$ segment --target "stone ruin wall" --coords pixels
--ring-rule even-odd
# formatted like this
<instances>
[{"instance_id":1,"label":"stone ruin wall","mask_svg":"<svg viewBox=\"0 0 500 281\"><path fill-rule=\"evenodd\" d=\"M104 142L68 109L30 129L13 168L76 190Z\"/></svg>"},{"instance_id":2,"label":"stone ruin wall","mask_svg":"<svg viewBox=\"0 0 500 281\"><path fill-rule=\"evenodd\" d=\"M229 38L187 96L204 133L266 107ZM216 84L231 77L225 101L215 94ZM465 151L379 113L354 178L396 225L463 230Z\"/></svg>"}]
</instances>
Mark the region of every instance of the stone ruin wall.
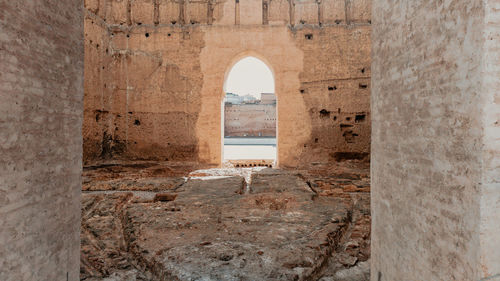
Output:
<instances>
[{"instance_id":1,"label":"stone ruin wall","mask_svg":"<svg viewBox=\"0 0 500 281\"><path fill-rule=\"evenodd\" d=\"M85 0L85 73L84 162L89 163L95 160L112 158L170 160L191 160L219 165L221 161L221 109L224 79L232 66L239 60L249 55L255 56L267 63L274 72L278 102L278 160L281 167L295 167L301 162L325 162L338 160L344 157L366 157L370 151L370 57L371 2L366 0L326 1L219 1Z\"/></svg>"},{"instance_id":2,"label":"stone ruin wall","mask_svg":"<svg viewBox=\"0 0 500 281\"><path fill-rule=\"evenodd\" d=\"M79 0L49 0L45 1L0 1L0 156L0 281L36 280L79 280L80 250L80 217L82 158L82 140L81 136L83 99L83 8Z\"/></svg>"},{"instance_id":3,"label":"stone ruin wall","mask_svg":"<svg viewBox=\"0 0 500 281\"><path fill-rule=\"evenodd\" d=\"M224 137L242 137L246 136L259 137L276 137L276 104L226 104L224 108Z\"/></svg>"},{"instance_id":4,"label":"stone ruin wall","mask_svg":"<svg viewBox=\"0 0 500 281\"><path fill-rule=\"evenodd\" d=\"M373 49L373 89L372 93L373 129L371 182L372 236L371 280L500 280L500 236L500 166L498 162L500 151L500 107L499 84L500 6L499 1L481 0L444 2L440 1L417 1L413 2L380 0L374 2Z\"/></svg>"}]
</instances>

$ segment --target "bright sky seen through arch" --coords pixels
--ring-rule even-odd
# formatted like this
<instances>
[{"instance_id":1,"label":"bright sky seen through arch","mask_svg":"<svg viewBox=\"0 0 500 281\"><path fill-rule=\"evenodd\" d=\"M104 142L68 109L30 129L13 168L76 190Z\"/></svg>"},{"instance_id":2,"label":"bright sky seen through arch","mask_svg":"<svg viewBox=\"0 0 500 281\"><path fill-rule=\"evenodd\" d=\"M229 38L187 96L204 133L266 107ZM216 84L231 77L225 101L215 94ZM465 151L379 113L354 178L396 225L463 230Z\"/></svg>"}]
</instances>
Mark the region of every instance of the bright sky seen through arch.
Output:
<instances>
[{"instance_id":1,"label":"bright sky seen through arch","mask_svg":"<svg viewBox=\"0 0 500 281\"><path fill-rule=\"evenodd\" d=\"M229 73L226 84L226 92L232 93L240 95L245 95L249 94L259 98L261 93L274 93L275 88L273 75L271 71L264 62L254 57L246 57L235 64Z\"/></svg>"}]
</instances>

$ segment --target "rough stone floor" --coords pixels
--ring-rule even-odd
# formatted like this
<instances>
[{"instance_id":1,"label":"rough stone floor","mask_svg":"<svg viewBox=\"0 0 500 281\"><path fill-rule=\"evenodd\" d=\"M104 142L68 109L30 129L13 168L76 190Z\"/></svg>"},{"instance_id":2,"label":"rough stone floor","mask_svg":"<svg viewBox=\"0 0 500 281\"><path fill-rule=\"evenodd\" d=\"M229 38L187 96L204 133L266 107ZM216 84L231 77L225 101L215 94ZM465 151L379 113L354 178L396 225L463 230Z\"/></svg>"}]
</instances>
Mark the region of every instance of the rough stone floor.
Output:
<instances>
[{"instance_id":1,"label":"rough stone floor","mask_svg":"<svg viewBox=\"0 0 500 281\"><path fill-rule=\"evenodd\" d=\"M159 162L115 162L85 167L83 177L81 248L81 280L291 280L352 281L369 279L370 233L369 165L365 163L344 162L335 166L313 165L305 169L289 171L266 168L220 169L199 170L198 166L187 163Z\"/></svg>"}]
</instances>

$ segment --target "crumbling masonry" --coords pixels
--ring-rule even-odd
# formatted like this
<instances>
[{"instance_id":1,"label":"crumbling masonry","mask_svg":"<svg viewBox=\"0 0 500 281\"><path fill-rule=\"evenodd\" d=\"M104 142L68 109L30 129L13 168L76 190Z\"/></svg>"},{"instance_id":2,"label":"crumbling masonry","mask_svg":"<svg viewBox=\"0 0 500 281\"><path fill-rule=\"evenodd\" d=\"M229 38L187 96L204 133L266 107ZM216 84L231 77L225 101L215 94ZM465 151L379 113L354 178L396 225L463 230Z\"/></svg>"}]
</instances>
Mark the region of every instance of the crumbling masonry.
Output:
<instances>
[{"instance_id":1,"label":"crumbling masonry","mask_svg":"<svg viewBox=\"0 0 500 281\"><path fill-rule=\"evenodd\" d=\"M85 0L85 68L84 159L87 163L100 158L145 159L152 160L188 160L214 164L221 164L221 106L225 76L238 60L251 55L263 60L274 72L278 102L278 165L285 167L295 167L302 162L327 162L339 158L367 158L370 150L370 38L371 2L364 0L338 1L334 0L320 1L190 1L136 0L132 1L98 0Z\"/></svg>"},{"instance_id":2,"label":"crumbling masonry","mask_svg":"<svg viewBox=\"0 0 500 281\"><path fill-rule=\"evenodd\" d=\"M165 280L194 278L256 280L366 280L369 273L371 281L420 280L500 281L500 66L500 4L493 0L410 1L394 0L283 1L275 0L198 1L130 0L74 0L14 1L0 0L0 241L0 280ZM275 76L278 105L278 169L199 169L221 165L221 117L222 87L228 71L241 57L256 56L271 68Z\"/></svg>"}]
</instances>

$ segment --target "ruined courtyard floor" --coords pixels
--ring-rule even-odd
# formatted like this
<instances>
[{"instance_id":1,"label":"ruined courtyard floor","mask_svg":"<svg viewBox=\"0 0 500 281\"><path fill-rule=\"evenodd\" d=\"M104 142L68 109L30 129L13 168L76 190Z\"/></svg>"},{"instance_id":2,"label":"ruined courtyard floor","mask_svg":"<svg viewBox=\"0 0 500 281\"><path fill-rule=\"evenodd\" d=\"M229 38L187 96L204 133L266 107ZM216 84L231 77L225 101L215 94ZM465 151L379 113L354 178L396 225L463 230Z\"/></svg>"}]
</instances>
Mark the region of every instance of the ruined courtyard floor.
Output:
<instances>
[{"instance_id":1,"label":"ruined courtyard floor","mask_svg":"<svg viewBox=\"0 0 500 281\"><path fill-rule=\"evenodd\" d=\"M333 165L314 165L298 170L282 170L259 167L245 168L204 169L196 164L169 162L115 162L99 163L84 168L83 181L81 243L81 280L320 280L324 281L343 280L369 280L370 234L369 163L347 161Z\"/></svg>"}]
</instances>

